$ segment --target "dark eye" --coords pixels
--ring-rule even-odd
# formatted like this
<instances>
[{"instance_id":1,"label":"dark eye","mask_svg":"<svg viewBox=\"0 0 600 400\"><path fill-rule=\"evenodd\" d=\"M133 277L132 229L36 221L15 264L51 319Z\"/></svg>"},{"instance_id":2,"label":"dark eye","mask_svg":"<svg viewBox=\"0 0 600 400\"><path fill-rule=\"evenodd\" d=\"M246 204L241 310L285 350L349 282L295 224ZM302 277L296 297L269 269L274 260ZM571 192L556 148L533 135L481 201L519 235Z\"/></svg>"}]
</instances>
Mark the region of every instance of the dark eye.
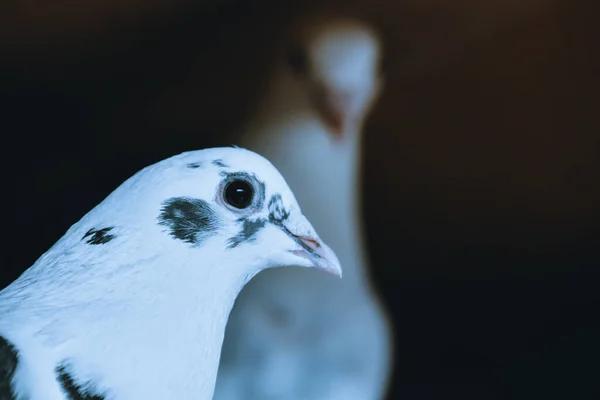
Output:
<instances>
[{"instance_id":1,"label":"dark eye","mask_svg":"<svg viewBox=\"0 0 600 400\"><path fill-rule=\"evenodd\" d=\"M251 205L254 197L254 189L251 183L245 180L234 180L227 184L224 190L224 198L227 204L239 209L244 209Z\"/></svg>"}]
</instances>

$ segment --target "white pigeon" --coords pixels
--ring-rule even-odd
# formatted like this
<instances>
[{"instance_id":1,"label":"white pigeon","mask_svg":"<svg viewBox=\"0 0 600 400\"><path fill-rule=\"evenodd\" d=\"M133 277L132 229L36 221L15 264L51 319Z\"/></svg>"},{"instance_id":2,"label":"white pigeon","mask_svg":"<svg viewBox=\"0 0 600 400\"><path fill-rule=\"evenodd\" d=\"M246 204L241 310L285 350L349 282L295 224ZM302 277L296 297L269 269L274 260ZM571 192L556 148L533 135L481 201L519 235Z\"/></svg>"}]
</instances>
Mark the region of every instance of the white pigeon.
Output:
<instances>
[{"instance_id":1,"label":"white pigeon","mask_svg":"<svg viewBox=\"0 0 600 400\"><path fill-rule=\"evenodd\" d=\"M212 399L226 321L237 294L254 275L266 268L292 265L317 268L341 276L340 264L335 255L319 238L303 214L286 182L269 161L255 153L239 148L214 148L180 154L145 168L124 183L68 230L65 235L14 282L0 293L0 399L33 400L113 399L120 400Z\"/></svg>"},{"instance_id":2,"label":"white pigeon","mask_svg":"<svg viewBox=\"0 0 600 400\"><path fill-rule=\"evenodd\" d=\"M306 270L293 269L264 271L244 289L236 301L227 327L214 400L378 400L385 396L391 368L392 342L387 316L370 286L359 208L359 185L358 172L362 123L380 90L379 66L380 47L377 35L363 23L346 19L304 26L277 66L270 89L258 115L240 137L239 144L266 155L283 174L303 205L303 210L339 257L344 267L344 280L324 280Z\"/></svg>"}]
</instances>

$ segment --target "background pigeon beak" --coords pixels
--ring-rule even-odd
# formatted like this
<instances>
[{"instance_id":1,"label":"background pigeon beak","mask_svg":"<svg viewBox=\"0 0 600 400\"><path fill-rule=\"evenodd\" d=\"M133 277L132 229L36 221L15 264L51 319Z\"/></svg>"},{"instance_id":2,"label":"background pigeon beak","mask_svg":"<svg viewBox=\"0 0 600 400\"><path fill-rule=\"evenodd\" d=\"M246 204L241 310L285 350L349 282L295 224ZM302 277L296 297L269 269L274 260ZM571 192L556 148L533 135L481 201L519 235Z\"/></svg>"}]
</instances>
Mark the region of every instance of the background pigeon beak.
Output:
<instances>
[{"instance_id":1,"label":"background pigeon beak","mask_svg":"<svg viewBox=\"0 0 600 400\"><path fill-rule=\"evenodd\" d=\"M325 109L322 112L323 117L324 121L327 125L331 131L335 139L343 139L346 123L346 118L344 110L337 109L332 105L327 105Z\"/></svg>"},{"instance_id":2,"label":"background pigeon beak","mask_svg":"<svg viewBox=\"0 0 600 400\"><path fill-rule=\"evenodd\" d=\"M316 268L332 274L340 278L342 277L342 271L340 262L333 250L319 239L309 236L299 236L293 235L304 248L301 250L292 250L293 253L308 260L313 263Z\"/></svg>"},{"instance_id":3,"label":"background pigeon beak","mask_svg":"<svg viewBox=\"0 0 600 400\"><path fill-rule=\"evenodd\" d=\"M313 99L315 106L324 122L330 130L334 138L339 140L343 139L347 127L351 121L352 113L352 94L339 90L334 90L330 88L324 88L321 86L317 86L313 93Z\"/></svg>"}]
</instances>

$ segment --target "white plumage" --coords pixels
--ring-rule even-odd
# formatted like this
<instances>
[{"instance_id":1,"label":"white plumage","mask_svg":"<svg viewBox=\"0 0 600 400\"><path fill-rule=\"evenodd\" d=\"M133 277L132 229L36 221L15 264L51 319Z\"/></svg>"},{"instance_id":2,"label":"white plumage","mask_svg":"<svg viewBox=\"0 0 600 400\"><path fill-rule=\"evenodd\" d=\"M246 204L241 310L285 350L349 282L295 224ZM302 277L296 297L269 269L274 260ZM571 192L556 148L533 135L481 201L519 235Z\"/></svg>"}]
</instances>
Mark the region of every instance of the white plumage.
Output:
<instances>
[{"instance_id":1,"label":"white plumage","mask_svg":"<svg viewBox=\"0 0 600 400\"><path fill-rule=\"evenodd\" d=\"M339 281L321 279L310 271L298 269L264 271L244 289L235 304L227 328L214 400L378 400L384 397L391 365L392 343L387 318L370 286L359 208L358 173L362 124L379 92L381 81L379 74L380 45L376 34L362 22L346 19L304 24L285 51L274 71L271 85L256 117L240 137L239 144L266 155L282 172L320 233L335 250L344 266L344 279Z\"/></svg>"},{"instance_id":2,"label":"white plumage","mask_svg":"<svg viewBox=\"0 0 600 400\"><path fill-rule=\"evenodd\" d=\"M216 148L183 153L145 168L124 183L68 230L63 237L14 282L0 293L0 399L37 400L89 399L144 400L187 399L208 400L212 397L225 325L235 298L246 282L264 268L291 265L311 266L340 275L339 262L332 251L322 243L300 209L286 182L269 161L252 152L238 148Z\"/></svg>"}]
</instances>

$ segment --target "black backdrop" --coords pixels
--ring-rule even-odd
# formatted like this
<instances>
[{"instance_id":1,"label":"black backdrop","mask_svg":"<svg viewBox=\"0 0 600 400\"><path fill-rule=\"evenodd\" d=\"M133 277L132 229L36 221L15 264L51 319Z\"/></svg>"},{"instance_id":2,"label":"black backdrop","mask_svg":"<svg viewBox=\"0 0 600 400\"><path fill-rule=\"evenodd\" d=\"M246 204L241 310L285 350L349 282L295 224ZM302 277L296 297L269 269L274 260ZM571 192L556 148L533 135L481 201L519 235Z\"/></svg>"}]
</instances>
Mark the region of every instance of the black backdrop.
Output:
<instances>
[{"instance_id":1,"label":"black backdrop","mask_svg":"<svg viewBox=\"0 0 600 400\"><path fill-rule=\"evenodd\" d=\"M366 126L364 167L364 201L374 279L392 315L396 337L396 366L390 395L392 399L599 399L600 319L598 312L600 213L599 64L596 54L599 29L589 2L577 1L457 1L450 6L441 1L380 1L324 2L320 7L362 15L382 29L386 48L386 91ZM67 228L129 176L147 164L182 151L227 142L226 135L249 116L262 87L277 34L298 11L309 12L317 7L312 2L207 2L203 3L110 1L67 4L63 9L38 0L8 8L0 22L1 120L4 178L11 183L3 192L4 210L1 285L8 284L61 236Z\"/></svg>"}]
</instances>

